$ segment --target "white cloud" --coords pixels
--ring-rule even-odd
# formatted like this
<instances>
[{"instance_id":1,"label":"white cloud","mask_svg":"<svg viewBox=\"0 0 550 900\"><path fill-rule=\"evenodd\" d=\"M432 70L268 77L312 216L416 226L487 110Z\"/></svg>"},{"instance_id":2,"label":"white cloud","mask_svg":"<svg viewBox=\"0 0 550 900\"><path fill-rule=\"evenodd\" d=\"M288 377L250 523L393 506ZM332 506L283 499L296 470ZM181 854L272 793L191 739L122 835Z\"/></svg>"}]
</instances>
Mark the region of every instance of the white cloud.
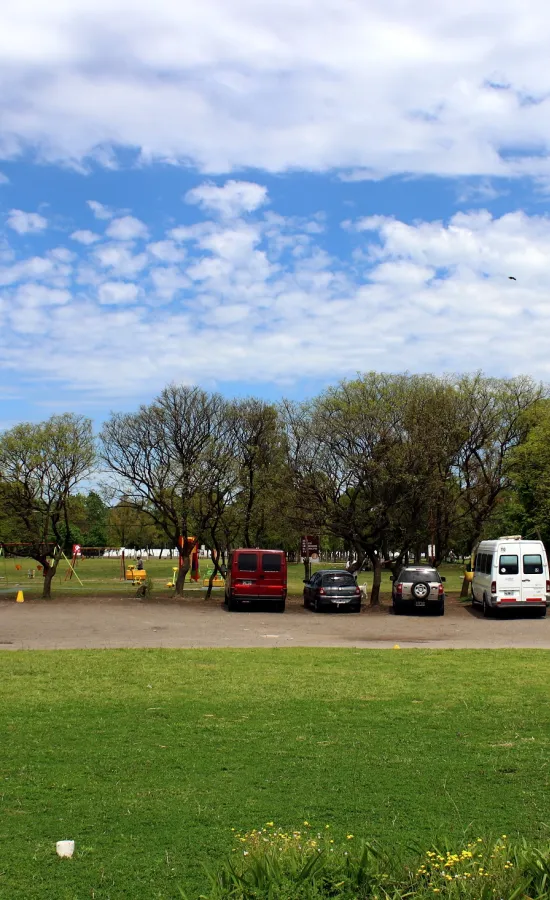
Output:
<instances>
[{"instance_id":1,"label":"white cloud","mask_svg":"<svg viewBox=\"0 0 550 900\"><path fill-rule=\"evenodd\" d=\"M484 368L489 374L513 374L524 371L550 380L547 335L550 330L550 268L550 216L530 216L518 210L495 219L487 210L456 214L448 221L404 222L384 215L355 219L340 236L341 258L327 252L317 216L310 221L258 211L245 219L204 220L185 232L185 260L168 261L179 248L168 235L139 254L121 242L79 247L79 255L58 246L42 257L16 257L6 245L0 269L0 300L4 326L0 333L0 369L16 369L24 379L40 377L44 384L60 384L98 396L147 398L172 379L212 386L230 382L289 384L308 378L324 383L367 369L434 372Z\"/></svg>"},{"instance_id":2,"label":"white cloud","mask_svg":"<svg viewBox=\"0 0 550 900\"><path fill-rule=\"evenodd\" d=\"M108 207L104 205L97 201L90 200L86 203L92 211L96 219L103 220L108 220L114 217L114 212Z\"/></svg>"},{"instance_id":3,"label":"white cloud","mask_svg":"<svg viewBox=\"0 0 550 900\"><path fill-rule=\"evenodd\" d=\"M142 0L81 0L77 5L56 1L44 7L33 0L24 0L3 13L0 40L0 114L3 123L2 154L15 155L34 145L46 159L59 159L74 165L89 155L101 164L114 165L112 147L138 148L144 161L152 158L197 165L210 174L256 167L275 172L299 168L319 171L336 167L353 177L403 172L462 175L550 174L550 71L547 64L550 24L545 0L511 0L505 5L494 0L469 0L459 5L423 0L411 6L395 0L343 4L334 0L283 0L277 3L211 0L184 5L162 0L152 4ZM132 65L120 66L120 47Z\"/></svg>"},{"instance_id":4,"label":"white cloud","mask_svg":"<svg viewBox=\"0 0 550 900\"><path fill-rule=\"evenodd\" d=\"M99 266L103 268L110 269L115 276L123 278L131 278L135 277L144 269L147 264L147 255L144 253L134 255L129 248L118 244L109 244L97 247L93 252L93 257Z\"/></svg>"},{"instance_id":5,"label":"white cloud","mask_svg":"<svg viewBox=\"0 0 550 900\"><path fill-rule=\"evenodd\" d=\"M77 230L70 235L71 239L80 243L87 246L97 242L101 239L101 236L89 230L83 229L85 230Z\"/></svg>"},{"instance_id":6,"label":"white cloud","mask_svg":"<svg viewBox=\"0 0 550 900\"><path fill-rule=\"evenodd\" d=\"M111 238L115 240L128 241L145 238L148 236L148 228L138 219L130 215L113 219L107 229L106 234Z\"/></svg>"},{"instance_id":7,"label":"white cloud","mask_svg":"<svg viewBox=\"0 0 550 900\"><path fill-rule=\"evenodd\" d=\"M8 215L7 222L8 227L20 234L35 233L42 231L47 228L47 221L44 217L37 213L28 213L18 209L11 209Z\"/></svg>"},{"instance_id":8,"label":"white cloud","mask_svg":"<svg viewBox=\"0 0 550 900\"><path fill-rule=\"evenodd\" d=\"M175 263L180 262L184 259L186 255L185 250L176 246L173 240L164 240L148 244L147 249L150 254L157 259L163 262Z\"/></svg>"},{"instance_id":9,"label":"white cloud","mask_svg":"<svg viewBox=\"0 0 550 900\"><path fill-rule=\"evenodd\" d=\"M207 211L217 213L224 217L231 218L236 217L244 213L249 213L257 209L267 201L267 189L263 186L256 183L230 180L222 186L218 186L212 183L204 183L187 192L185 199L187 203L199 205Z\"/></svg>"},{"instance_id":10,"label":"white cloud","mask_svg":"<svg viewBox=\"0 0 550 900\"><path fill-rule=\"evenodd\" d=\"M71 299L71 293L66 290L61 290L36 284L26 284L18 287L15 297L17 303L21 303L25 305L42 307L46 305L58 305L68 303Z\"/></svg>"},{"instance_id":11,"label":"white cloud","mask_svg":"<svg viewBox=\"0 0 550 900\"><path fill-rule=\"evenodd\" d=\"M0 172L0 185L5 184L9 184L10 180L4 173Z\"/></svg>"},{"instance_id":12,"label":"white cloud","mask_svg":"<svg viewBox=\"0 0 550 900\"><path fill-rule=\"evenodd\" d=\"M157 297L162 300L167 301L171 301L178 292L190 286L191 282L179 269L174 266L152 268L150 275Z\"/></svg>"},{"instance_id":13,"label":"white cloud","mask_svg":"<svg viewBox=\"0 0 550 900\"><path fill-rule=\"evenodd\" d=\"M125 282L106 282L99 286L98 294L100 304L105 305L128 304L134 303L139 293L139 289L136 284Z\"/></svg>"}]
</instances>

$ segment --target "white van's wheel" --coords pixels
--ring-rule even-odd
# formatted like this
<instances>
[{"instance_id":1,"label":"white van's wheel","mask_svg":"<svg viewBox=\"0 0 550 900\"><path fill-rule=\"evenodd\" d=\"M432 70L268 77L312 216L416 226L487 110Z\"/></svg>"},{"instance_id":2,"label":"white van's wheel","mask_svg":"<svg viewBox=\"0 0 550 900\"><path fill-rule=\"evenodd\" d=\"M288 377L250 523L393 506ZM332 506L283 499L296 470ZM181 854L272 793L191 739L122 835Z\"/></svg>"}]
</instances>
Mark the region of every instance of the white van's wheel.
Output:
<instances>
[{"instance_id":1,"label":"white van's wheel","mask_svg":"<svg viewBox=\"0 0 550 900\"><path fill-rule=\"evenodd\" d=\"M483 597L483 616L486 618L490 618L492 615L493 611L491 607L490 607L488 603L485 594Z\"/></svg>"}]
</instances>

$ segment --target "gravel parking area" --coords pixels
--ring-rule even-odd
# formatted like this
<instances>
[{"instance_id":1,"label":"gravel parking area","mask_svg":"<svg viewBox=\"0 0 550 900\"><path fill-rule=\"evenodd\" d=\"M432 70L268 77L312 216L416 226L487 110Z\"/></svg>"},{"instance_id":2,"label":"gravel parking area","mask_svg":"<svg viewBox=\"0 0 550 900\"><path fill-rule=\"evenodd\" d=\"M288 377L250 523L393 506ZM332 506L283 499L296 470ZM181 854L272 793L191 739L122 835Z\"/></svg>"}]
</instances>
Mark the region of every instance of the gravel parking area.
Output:
<instances>
[{"instance_id":1,"label":"gravel parking area","mask_svg":"<svg viewBox=\"0 0 550 900\"><path fill-rule=\"evenodd\" d=\"M469 605L450 600L444 617L415 614L395 617L386 606L378 611L364 610L361 615L344 613L315 613L303 609L298 601L290 602L284 615L261 610L228 613L218 598L209 602L161 600L63 598L51 601L27 600L22 605L6 599L0 600L0 650L51 649L251 647L333 647L392 648L396 644L403 648L550 648L550 619L534 619L528 613L508 613L502 618L486 619Z\"/></svg>"}]
</instances>

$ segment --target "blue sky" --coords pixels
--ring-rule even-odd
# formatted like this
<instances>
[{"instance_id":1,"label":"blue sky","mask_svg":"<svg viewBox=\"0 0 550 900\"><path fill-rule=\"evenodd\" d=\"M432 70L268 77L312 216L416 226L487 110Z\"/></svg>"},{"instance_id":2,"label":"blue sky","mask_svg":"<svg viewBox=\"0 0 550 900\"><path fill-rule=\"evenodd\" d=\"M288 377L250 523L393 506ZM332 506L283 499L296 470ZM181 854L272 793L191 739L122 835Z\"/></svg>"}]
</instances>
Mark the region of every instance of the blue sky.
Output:
<instances>
[{"instance_id":1,"label":"blue sky","mask_svg":"<svg viewBox=\"0 0 550 900\"><path fill-rule=\"evenodd\" d=\"M0 427L70 409L88 413L99 423L111 410L132 409L152 398L169 380L197 383L228 394L303 397L360 370L467 371L480 368L494 375L528 374L548 380L550 219L547 215L550 186L550 71L546 63L550 20L541 0L500 6L493 0L467 0L457 9L425 0L409 10L397 0L367 3L299 0L252 4L246 0L205 0L200 4L117 0L41 3L23 0L0 16Z\"/></svg>"}]
</instances>

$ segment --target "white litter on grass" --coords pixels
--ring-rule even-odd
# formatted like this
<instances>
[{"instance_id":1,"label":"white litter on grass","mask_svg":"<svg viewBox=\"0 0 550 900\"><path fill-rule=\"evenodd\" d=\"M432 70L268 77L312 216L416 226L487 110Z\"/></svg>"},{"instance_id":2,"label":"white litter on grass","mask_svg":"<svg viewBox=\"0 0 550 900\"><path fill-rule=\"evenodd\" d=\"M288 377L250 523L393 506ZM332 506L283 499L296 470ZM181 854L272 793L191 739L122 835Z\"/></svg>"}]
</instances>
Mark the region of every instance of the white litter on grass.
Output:
<instances>
[{"instance_id":1,"label":"white litter on grass","mask_svg":"<svg viewBox=\"0 0 550 900\"><path fill-rule=\"evenodd\" d=\"M71 858L73 855L75 847L75 840L62 840L56 842L56 851L58 856L62 858Z\"/></svg>"},{"instance_id":2,"label":"white litter on grass","mask_svg":"<svg viewBox=\"0 0 550 900\"><path fill-rule=\"evenodd\" d=\"M266 635L262 635L262 637L267 638L278 638L281 636L278 634L264 634Z\"/></svg>"}]
</instances>

